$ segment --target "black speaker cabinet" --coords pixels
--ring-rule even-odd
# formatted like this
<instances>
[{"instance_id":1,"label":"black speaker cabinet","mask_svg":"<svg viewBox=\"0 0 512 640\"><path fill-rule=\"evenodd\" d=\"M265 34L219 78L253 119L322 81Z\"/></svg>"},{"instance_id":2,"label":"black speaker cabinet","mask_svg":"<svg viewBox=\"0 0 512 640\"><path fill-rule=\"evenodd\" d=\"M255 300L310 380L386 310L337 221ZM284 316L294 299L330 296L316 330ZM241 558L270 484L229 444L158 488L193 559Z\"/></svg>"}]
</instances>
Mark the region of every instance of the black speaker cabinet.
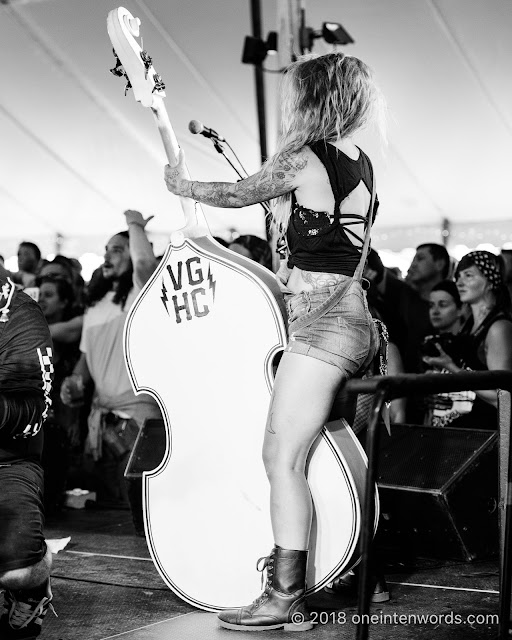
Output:
<instances>
[{"instance_id":1,"label":"black speaker cabinet","mask_svg":"<svg viewBox=\"0 0 512 640\"><path fill-rule=\"evenodd\" d=\"M496 432L481 430L431 427L414 425L391 425L391 437L383 430L380 437L378 483L381 502L381 517L377 542L378 547L403 551L418 556L470 561L493 556L498 553L498 438Z\"/></svg>"},{"instance_id":2,"label":"black speaker cabinet","mask_svg":"<svg viewBox=\"0 0 512 640\"><path fill-rule=\"evenodd\" d=\"M144 471L151 471L158 467L164 457L166 445L166 435L164 421L161 419L147 419L143 425L138 435L129 458L124 475L128 478L141 478Z\"/></svg>"}]
</instances>

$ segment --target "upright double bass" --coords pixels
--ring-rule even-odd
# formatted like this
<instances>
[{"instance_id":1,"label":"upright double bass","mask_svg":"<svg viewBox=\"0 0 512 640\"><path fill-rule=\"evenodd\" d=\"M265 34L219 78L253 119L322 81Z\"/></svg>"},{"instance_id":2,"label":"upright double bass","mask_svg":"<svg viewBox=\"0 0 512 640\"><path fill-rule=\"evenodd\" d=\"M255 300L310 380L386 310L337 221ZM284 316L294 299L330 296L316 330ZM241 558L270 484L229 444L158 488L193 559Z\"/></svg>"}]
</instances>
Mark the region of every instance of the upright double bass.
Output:
<instances>
[{"instance_id":1,"label":"upright double bass","mask_svg":"<svg viewBox=\"0 0 512 640\"><path fill-rule=\"evenodd\" d=\"M269 512L269 487L261 457L266 417L272 389L275 358L287 342L283 300L273 274L260 265L221 246L212 237L200 206L189 199L181 198L186 224L173 232L163 259L131 308L125 327L124 343L127 366L136 393L150 393L160 405L166 428L166 447L161 464L143 477L143 497L146 537L152 558L165 583L182 599L199 608L212 611L241 606L257 597L262 589L254 563L274 545ZM356 563L366 466L364 453L348 425L340 421L333 435L325 428L312 446L307 463L307 475L315 508L307 576L308 592L315 592ZM108 32L119 61L115 71L128 79L136 100L153 112L170 165L176 165L179 147L164 105L164 85L149 56L138 43L140 21L122 7L108 13Z\"/></svg>"}]
</instances>

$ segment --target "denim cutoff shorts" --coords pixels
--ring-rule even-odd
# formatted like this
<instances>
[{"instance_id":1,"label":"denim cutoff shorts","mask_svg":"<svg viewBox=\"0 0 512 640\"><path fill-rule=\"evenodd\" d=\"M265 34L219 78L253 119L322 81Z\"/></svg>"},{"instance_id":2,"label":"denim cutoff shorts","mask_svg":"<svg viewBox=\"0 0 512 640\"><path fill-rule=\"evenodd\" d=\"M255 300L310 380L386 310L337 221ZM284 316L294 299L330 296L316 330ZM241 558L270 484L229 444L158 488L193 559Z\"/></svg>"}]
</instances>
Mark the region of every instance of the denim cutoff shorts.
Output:
<instances>
[{"instance_id":1,"label":"denim cutoff shorts","mask_svg":"<svg viewBox=\"0 0 512 640\"><path fill-rule=\"evenodd\" d=\"M292 323L300 319L300 324L307 321L309 316L332 295L343 280L335 286L329 286L293 294L285 294L290 331L289 342L285 351L310 356L338 367L346 378L354 376L358 371L367 367L377 352L379 339L373 320L368 310L366 295L360 282L346 275L348 288L341 299L328 311L306 326L293 332Z\"/></svg>"}]
</instances>

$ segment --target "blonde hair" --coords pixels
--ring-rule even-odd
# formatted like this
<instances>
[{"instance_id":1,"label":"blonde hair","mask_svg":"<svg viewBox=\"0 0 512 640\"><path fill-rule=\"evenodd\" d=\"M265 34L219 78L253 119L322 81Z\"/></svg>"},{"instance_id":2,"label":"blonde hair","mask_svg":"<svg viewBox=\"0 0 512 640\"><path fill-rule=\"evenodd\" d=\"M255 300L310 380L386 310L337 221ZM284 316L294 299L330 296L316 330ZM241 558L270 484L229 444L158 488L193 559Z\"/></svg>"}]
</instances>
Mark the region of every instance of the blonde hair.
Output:
<instances>
[{"instance_id":1,"label":"blonde hair","mask_svg":"<svg viewBox=\"0 0 512 640\"><path fill-rule=\"evenodd\" d=\"M370 68L358 58L338 52L321 55L311 54L303 56L286 68L281 85L281 130L276 153L265 163L272 171L283 155L295 152L307 145L320 140L333 141L350 136L363 127L372 119L376 119L383 138L385 138L383 121L384 101L380 92L374 82ZM272 222L278 233L285 233L290 215L290 193L273 200L272 213Z\"/></svg>"}]
</instances>

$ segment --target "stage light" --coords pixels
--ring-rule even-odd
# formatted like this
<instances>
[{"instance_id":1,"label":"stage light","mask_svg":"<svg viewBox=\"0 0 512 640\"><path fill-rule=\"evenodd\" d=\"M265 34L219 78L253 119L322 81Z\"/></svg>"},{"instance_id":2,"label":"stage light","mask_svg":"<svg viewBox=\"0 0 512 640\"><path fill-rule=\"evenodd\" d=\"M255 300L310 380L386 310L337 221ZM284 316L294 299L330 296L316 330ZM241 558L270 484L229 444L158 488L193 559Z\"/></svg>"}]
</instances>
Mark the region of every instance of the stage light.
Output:
<instances>
[{"instance_id":1,"label":"stage light","mask_svg":"<svg viewBox=\"0 0 512 640\"><path fill-rule=\"evenodd\" d=\"M251 64L261 64L268 54L273 54L277 52L278 38L277 32L271 31L268 35L266 43L261 38L256 38L252 36L246 36L242 56L242 63Z\"/></svg>"},{"instance_id":2,"label":"stage light","mask_svg":"<svg viewBox=\"0 0 512 640\"><path fill-rule=\"evenodd\" d=\"M321 30L315 30L304 25L301 27L300 34L301 51L311 51L315 39L323 38L327 44L342 45L353 43L355 42L352 38L340 23L328 22L324 22Z\"/></svg>"},{"instance_id":3,"label":"stage light","mask_svg":"<svg viewBox=\"0 0 512 640\"><path fill-rule=\"evenodd\" d=\"M324 22L322 28L322 36L327 43L332 44L343 45L347 44L354 43L354 41L348 33L342 26L340 23Z\"/></svg>"},{"instance_id":4,"label":"stage light","mask_svg":"<svg viewBox=\"0 0 512 640\"><path fill-rule=\"evenodd\" d=\"M268 53L272 55L277 54L278 50L278 36L277 32L271 30L268 34L266 44Z\"/></svg>"}]
</instances>

